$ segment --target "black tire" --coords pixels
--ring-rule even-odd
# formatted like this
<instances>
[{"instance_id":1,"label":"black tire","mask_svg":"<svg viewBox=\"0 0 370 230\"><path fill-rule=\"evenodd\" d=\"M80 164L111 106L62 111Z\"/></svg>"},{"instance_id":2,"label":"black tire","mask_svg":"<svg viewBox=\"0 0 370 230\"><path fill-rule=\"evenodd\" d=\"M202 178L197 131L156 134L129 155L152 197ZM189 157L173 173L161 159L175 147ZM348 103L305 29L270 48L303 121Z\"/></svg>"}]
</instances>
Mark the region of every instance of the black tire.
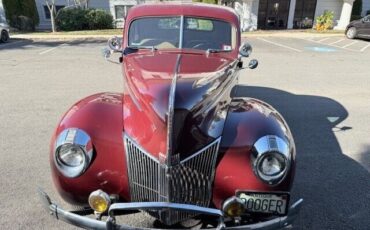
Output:
<instances>
[{"instance_id":1,"label":"black tire","mask_svg":"<svg viewBox=\"0 0 370 230\"><path fill-rule=\"evenodd\" d=\"M346 32L346 37L350 39L352 39L356 38L357 34L357 29L354 27L350 27Z\"/></svg>"},{"instance_id":2,"label":"black tire","mask_svg":"<svg viewBox=\"0 0 370 230\"><path fill-rule=\"evenodd\" d=\"M0 41L4 43L9 41L9 33L5 30L4 29L1 33Z\"/></svg>"}]
</instances>

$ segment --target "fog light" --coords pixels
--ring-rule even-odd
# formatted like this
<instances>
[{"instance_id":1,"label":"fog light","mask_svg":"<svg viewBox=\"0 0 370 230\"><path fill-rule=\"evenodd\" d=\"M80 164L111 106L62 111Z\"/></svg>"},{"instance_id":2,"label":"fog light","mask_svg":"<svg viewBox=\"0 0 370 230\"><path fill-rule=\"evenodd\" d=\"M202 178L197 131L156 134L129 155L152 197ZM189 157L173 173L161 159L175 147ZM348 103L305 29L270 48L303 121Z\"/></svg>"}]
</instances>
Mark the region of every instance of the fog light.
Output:
<instances>
[{"instance_id":1,"label":"fog light","mask_svg":"<svg viewBox=\"0 0 370 230\"><path fill-rule=\"evenodd\" d=\"M225 214L226 215L230 217L237 217L242 215L245 209L244 207L244 203L240 198L233 196L235 197L228 198L223 204L222 209Z\"/></svg>"},{"instance_id":2,"label":"fog light","mask_svg":"<svg viewBox=\"0 0 370 230\"><path fill-rule=\"evenodd\" d=\"M90 206L95 212L102 213L108 210L108 209L110 205L110 200L109 195L101 190L96 190L90 194L88 201Z\"/></svg>"}]
</instances>

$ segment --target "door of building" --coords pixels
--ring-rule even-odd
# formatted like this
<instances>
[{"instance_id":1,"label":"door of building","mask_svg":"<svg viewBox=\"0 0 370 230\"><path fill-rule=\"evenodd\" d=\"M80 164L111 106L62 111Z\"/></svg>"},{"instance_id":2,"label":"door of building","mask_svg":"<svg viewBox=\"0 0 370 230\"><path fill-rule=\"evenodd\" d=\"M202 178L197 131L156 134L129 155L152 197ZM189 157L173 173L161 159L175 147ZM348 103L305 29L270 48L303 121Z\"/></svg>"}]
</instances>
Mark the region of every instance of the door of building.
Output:
<instances>
[{"instance_id":1,"label":"door of building","mask_svg":"<svg viewBox=\"0 0 370 230\"><path fill-rule=\"evenodd\" d=\"M258 28L261 29L286 29L287 27L289 12L290 0L261 0L259 1L258 24Z\"/></svg>"}]
</instances>

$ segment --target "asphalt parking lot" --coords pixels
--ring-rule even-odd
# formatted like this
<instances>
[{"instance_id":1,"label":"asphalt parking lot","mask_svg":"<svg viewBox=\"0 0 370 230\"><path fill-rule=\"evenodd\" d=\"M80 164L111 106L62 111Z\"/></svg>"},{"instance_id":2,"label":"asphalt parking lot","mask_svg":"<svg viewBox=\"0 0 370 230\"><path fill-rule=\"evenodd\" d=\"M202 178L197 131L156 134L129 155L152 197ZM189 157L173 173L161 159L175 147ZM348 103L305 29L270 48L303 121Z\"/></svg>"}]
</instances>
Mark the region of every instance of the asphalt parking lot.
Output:
<instances>
[{"instance_id":1,"label":"asphalt parking lot","mask_svg":"<svg viewBox=\"0 0 370 230\"><path fill-rule=\"evenodd\" d=\"M316 38L256 37L246 38L252 45L254 49L252 57L259 60L259 67L255 70L245 70L240 78L237 96L255 97L268 102L280 111L290 125L296 142L298 163L296 176L291 199L304 198L305 203L293 229L370 229L370 79L370 42L363 40L349 40L341 36ZM84 97L98 92L111 91L115 92L123 90L120 65L105 61L101 56L101 50L105 45L104 41L86 40L64 41L51 42L23 40L14 40L9 43L0 45L0 187L0 225L2 229L73 229L68 225L51 219L43 209L36 193L37 186L43 188L59 203L64 205L53 188L49 170L48 151L49 143L52 132L63 113L75 102ZM137 226L150 226L153 220L145 215L131 215L127 218L119 220Z\"/></svg>"}]
</instances>

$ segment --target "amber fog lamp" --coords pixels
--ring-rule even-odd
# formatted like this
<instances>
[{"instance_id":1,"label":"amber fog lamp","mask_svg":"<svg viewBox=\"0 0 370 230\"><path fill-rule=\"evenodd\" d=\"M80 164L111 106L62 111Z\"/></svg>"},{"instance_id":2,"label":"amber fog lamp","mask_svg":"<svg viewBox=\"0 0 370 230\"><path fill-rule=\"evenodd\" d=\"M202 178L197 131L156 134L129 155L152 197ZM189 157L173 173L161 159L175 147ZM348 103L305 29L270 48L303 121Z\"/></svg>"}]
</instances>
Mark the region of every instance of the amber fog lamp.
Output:
<instances>
[{"instance_id":1,"label":"amber fog lamp","mask_svg":"<svg viewBox=\"0 0 370 230\"><path fill-rule=\"evenodd\" d=\"M222 209L225 215L231 217L238 217L242 215L245 209L244 207L244 203L240 198L236 197L232 197L225 200L225 202L223 204Z\"/></svg>"},{"instance_id":2,"label":"amber fog lamp","mask_svg":"<svg viewBox=\"0 0 370 230\"><path fill-rule=\"evenodd\" d=\"M90 206L95 212L99 213L103 213L108 210L108 209L110 205L111 204L110 199L108 194L101 190L96 190L90 194L88 201Z\"/></svg>"}]
</instances>

